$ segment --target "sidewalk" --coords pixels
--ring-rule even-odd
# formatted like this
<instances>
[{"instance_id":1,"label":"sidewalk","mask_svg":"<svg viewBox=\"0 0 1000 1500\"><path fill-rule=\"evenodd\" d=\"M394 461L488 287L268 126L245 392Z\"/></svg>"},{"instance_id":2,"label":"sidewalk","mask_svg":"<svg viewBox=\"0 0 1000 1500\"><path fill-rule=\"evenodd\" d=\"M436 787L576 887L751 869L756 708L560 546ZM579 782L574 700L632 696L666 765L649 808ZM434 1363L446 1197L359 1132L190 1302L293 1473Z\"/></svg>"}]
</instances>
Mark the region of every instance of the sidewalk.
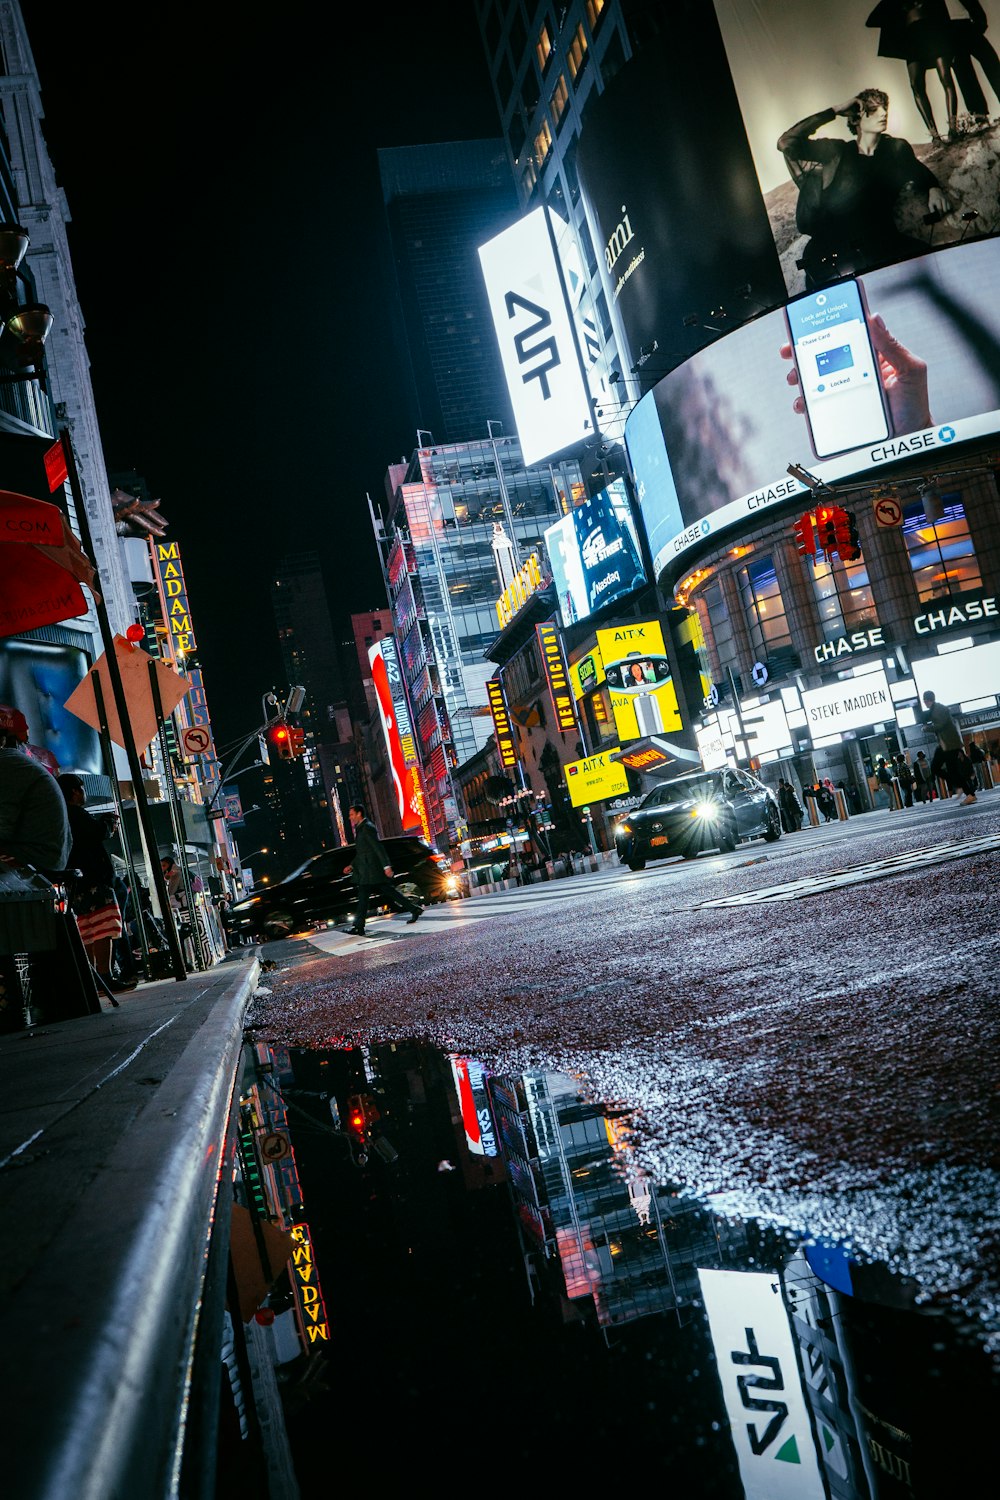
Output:
<instances>
[{"instance_id":1,"label":"sidewalk","mask_svg":"<svg viewBox=\"0 0 1000 1500\"><path fill-rule=\"evenodd\" d=\"M0 1312L4 1333L3 1403L10 1439L5 1487L21 1499L157 1493L159 1473L176 1451L185 1375L193 1344L219 1187L228 1195L226 1144L233 1092L238 1089L244 1015L257 980L257 949L238 949L208 973L150 983L120 997L120 1008L0 1037L4 1087L0 1105Z\"/></svg>"}]
</instances>

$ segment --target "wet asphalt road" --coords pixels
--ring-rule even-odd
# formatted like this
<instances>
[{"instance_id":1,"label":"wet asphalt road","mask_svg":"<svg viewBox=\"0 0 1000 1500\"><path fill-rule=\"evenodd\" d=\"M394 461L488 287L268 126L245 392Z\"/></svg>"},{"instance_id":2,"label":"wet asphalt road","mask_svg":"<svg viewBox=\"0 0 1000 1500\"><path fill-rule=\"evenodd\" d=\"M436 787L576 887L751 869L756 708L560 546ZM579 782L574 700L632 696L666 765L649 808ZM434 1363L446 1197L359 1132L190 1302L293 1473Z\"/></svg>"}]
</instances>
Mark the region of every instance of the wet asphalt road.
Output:
<instances>
[{"instance_id":1,"label":"wet asphalt road","mask_svg":"<svg viewBox=\"0 0 1000 1500\"><path fill-rule=\"evenodd\" d=\"M720 1210L834 1238L915 1278L930 1297L960 1302L1000 1349L1000 1046L997 898L1000 891L1000 789L968 809L951 804L878 813L693 862L669 861L633 873L621 867L431 909L415 927L398 918L376 919L363 941L333 931L264 950L278 961L252 1011L257 1036L292 1045L321 1046L420 1037L475 1057L499 1073L541 1068L581 1078L596 1097L632 1111L636 1159L658 1180L680 1181Z\"/></svg>"}]
</instances>

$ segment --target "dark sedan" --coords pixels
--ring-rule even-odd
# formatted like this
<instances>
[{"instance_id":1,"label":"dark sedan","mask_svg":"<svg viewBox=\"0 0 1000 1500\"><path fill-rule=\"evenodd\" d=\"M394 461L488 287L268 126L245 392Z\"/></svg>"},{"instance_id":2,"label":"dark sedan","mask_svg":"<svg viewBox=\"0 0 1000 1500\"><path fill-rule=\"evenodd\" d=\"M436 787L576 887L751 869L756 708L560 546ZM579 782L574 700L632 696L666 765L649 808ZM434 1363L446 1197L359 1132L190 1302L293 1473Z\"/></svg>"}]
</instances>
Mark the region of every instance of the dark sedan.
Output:
<instances>
[{"instance_id":1,"label":"dark sedan","mask_svg":"<svg viewBox=\"0 0 1000 1500\"><path fill-rule=\"evenodd\" d=\"M353 876L344 872L354 862L355 845L347 845L318 854L275 886L259 888L229 909L227 924L232 935L273 940L320 923L348 917L356 909L357 899ZM453 874L447 859L418 837L391 837L383 840L394 874L394 882L401 892L431 905L462 894L461 879Z\"/></svg>"},{"instance_id":2,"label":"dark sedan","mask_svg":"<svg viewBox=\"0 0 1000 1500\"><path fill-rule=\"evenodd\" d=\"M615 841L620 860L634 870L642 870L647 860L677 856L692 858L705 850L717 849L724 853L733 851L741 839L760 837L772 842L781 837L780 813L775 797L764 784L745 771L727 767L719 770L688 774L654 788L637 807L623 817L615 827Z\"/></svg>"}]
</instances>

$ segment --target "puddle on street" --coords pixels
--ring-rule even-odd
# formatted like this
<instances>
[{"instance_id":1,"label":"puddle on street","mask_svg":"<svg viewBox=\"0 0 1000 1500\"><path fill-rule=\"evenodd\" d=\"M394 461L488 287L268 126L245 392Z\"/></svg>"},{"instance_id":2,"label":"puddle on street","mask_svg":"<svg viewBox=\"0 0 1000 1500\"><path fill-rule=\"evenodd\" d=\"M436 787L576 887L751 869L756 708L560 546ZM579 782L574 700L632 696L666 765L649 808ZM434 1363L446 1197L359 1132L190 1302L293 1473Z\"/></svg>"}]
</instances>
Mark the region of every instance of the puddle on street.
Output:
<instances>
[{"instance_id":1,"label":"puddle on street","mask_svg":"<svg viewBox=\"0 0 1000 1500\"><path fill-rule=\"evenodd\" d=\"M627 1115L587 1101L574 1080L545 1071L491 1078L473 1061L417 1042L327 1051L248 1048L240 1151L247 1197L296 1235L292 1271L272 1292L273 1330L286 1416L304 1500L328 1492L334 1463L350 1453L377 1487L453 1476L486 1491L554 1482L594 1486L613 1458L627 1484L663 1485L665 1494L750 1500L852 1500L992 1493L999 1385L976 1331L880 1265L855 1263L841 1250L719 1215L680 1187L650 1182L631 1161Z\"/></svg>"}]
</instances>

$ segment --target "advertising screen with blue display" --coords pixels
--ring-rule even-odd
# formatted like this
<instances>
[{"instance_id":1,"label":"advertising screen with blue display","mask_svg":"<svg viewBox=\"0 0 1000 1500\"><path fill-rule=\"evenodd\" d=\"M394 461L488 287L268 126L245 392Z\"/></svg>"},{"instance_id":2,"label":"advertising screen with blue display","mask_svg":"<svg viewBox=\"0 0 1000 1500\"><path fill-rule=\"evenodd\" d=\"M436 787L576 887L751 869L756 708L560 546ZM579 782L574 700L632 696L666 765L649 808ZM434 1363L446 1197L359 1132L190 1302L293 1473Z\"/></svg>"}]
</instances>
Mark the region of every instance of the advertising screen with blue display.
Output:
<instances>
[{"instance_id":1,"label":"advertising screen with blue display","mask_svg":"<svg viewBox=\"0 0 1000 1500\"><path fill-rule=\"evenodd\" d=\"M625 439L656 577L704 539L732 527L761 522L767 512L808 492L787 470L793 461L828 483L866 474L911 457L939 459L943 449L1000 432L1000 241L990 239L944 249L808 295L733 331L673 370L638 402L626 422Z\"/></svg>"}]
</instances>

